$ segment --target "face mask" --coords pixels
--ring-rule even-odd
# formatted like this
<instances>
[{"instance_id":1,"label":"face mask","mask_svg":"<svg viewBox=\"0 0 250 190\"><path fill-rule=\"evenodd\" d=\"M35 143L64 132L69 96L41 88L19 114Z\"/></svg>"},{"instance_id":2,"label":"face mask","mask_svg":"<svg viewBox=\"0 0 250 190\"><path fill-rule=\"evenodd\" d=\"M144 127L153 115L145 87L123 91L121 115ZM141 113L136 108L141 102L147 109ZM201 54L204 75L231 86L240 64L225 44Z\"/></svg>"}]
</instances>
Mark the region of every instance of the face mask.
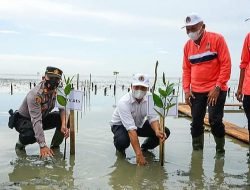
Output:
<instances>
[{"instance_id":1,"label":"face mask","mask_svg":"<svg viewBox=\"0 0 250 190\"><path fill-rule=\"evenodd\" d=\"M59 81L57 80L52 80L54 79L50 80L45 80L45 85L49 90L53 90L57 88L59 84Z\"/></svg>"},{"instance_id":2,"label":"face mask","mask_svg":"<svg viewBox=\"0 0 250 190\"><path fill-rule=\"evenodd\" d=\"M137 99L143 99L143 98L146 94L147 92L146 91L138 90L133 90L132 92L132 96Z\"/></svg>"},{"instance_id":3,"label":"face mask","mask_svg":"<svg viewBox=\"0 0 250 190\"><path fill-rule=\"evenodd\" d=\"M201 34L202 26L201 29L197 30L199 31L193 32L188 33L189 38L194 41L198 40L202 33Z\"/></svg>"}]
</instances>

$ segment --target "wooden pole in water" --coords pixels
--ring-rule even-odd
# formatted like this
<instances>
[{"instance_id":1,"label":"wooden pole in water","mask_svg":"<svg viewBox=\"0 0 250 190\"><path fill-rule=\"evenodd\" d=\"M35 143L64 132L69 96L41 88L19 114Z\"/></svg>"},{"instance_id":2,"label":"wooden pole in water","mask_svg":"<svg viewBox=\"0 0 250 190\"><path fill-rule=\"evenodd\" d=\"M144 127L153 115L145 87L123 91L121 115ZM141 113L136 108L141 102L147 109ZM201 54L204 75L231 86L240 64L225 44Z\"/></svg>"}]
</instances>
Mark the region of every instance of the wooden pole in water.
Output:
<instances>
[{"instance_id":1,"label":"wooden pole in water","mask_svg":"<svg viewBox=\"0 0 250 190\"><path fill-rule=\"evenodd\" d=\"M11 95L13 95L13 86L11 82Z\"/></svg>"},{"instance_id":2,"label":"wooden pole in water","mask_svg":"<svg viewBox=\"0 0 250 190\"><path fill-rule=\"evenodd\" d=\"M79 74L77 74L77 90L79 90ZM77 133L78 131L78 119L79 121L78 116L78 110L77 112L77 119L76 117L77 121Z\"/></svg>"},{"instance_id":3,"label":"wooden pole in water","mask_svg":"<svg viewBox=\"0 0 250 190\"><path fill-rule=\"evenodd\" d=\"M65 137L64 149L64 153L63 157L64 161L66 157L66 150L67 142L66 144L66 139ZM67 126L68 130L70 127L70 117L68 119ZM66 118L65 116L65 120L66 122Z\"/></svg>"},{"instance_id":4,"label":"wooden pole in water","mask_svg":"<svg viewBox=\"0 0 250 190\"><path fill-rule=\"evenodd\" d=\"M161 142L160 140L160 147L159 145L160 151L159 149L160 163L162 167L164 164L164 142ZM160 117L160 130L165 133L164 120L164 118L162 117Z\"/></svg>"},{"instance_id":5,"label":"wooden pole in water","mask_svg":"<svg viewBox=\"0 0 250 190\"><path fill-rule=\"evenodd\" d=\"M94 88L95 89L94 92L95 96L97 93L97 85L95 85Z\"/></svg>"},{"instance_id":6,"label":"wooden pole in water","mask_svg":"<svg viewBox=\"0 0 250 190\"><path fill-rule=\"evenodd\" d=\"M75 124L74 120L75 122L74 117L74 110L71 110L70 113L70 154L73 155L75 154L75 127L74 122Z\"/></svg>"},{"instance_id":7,"label":"wooden pole in water","mask_svg":"<svg viewBox=\"0 0 250 190\"><path fill-rule=\"evenodd\" d=\"M108 95L107 94L107 87L105 87L104 90L104 96Z\"/></svg>"}]
</instances>

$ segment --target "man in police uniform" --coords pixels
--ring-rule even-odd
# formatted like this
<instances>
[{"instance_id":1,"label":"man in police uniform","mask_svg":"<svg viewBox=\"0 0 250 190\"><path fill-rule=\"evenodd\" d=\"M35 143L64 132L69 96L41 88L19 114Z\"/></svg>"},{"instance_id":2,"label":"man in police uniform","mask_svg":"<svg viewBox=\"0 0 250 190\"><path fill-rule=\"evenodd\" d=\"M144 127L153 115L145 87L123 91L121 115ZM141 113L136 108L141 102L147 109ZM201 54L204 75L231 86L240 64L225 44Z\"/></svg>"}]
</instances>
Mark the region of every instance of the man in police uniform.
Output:
<instances>
[{"instance_id":1,"label":"man in police uniform","mask_svg":"<svg viewBox=\"0 0 250 190\"><path fill-rule=\"evenodd\" d=\"M51 112L55 105L57 93L57 88L61 80L62 72L60 69L54 67L48 66L46 69L45 75L40 83L32 89L30 91L26 96L22 104L17 112L15 112L15 121L13 125L19 133L19 138L16 144L16 150L25 150L25 146L29 144L38 143L40 148L40 156L42 157L53 156L54 154L52 148L58 148L62 141L69 136L69 131L67 127L67 120L65 119L66 115L64 109L59 109L59 113L58 111ZM46 145L44 130L53 129L51 128L56 128L55 133L52 140L50 148Z\"/></svg>"}]
</instances>

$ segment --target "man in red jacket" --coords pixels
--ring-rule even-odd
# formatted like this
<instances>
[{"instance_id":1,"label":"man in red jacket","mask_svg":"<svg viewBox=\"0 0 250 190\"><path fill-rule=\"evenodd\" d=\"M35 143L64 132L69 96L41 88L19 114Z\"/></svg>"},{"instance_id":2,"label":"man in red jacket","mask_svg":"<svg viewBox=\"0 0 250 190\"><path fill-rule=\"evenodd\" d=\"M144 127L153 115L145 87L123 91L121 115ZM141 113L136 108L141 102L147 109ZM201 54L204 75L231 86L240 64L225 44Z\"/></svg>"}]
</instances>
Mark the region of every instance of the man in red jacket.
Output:
<instances>
[{"instance_id":1,"label":"man in red jacket","mask_svg":"<svg viewBox=\"0 0 250 190\"><path fill-rule=\"evenodd\" d=\"M236 93L237 98L241 103L243 99L243 107L247 117L248 121L249 141L250 140L250 33L248 33L245 38L244 44L242 50L241 60L240 67L240 74L238 87L237 94ZM249 142L249 146L248 161L250 164L250 142Z\"/></svg>"},{"instance_id":2,"label":"man in red jacket","mask_svg":"<svg viewBox=\"0 0 250 190\"><path fill-rule=\"evenodd\" d=\"M191 107L192 121L191 126L192 144L194 150L202 150L204 145L204 119L206 112L206 107L208 106L209 121L216 144L216 151L217 155L224 155L225 133L224 125L222 121L224 113L224 106L226 98L227 89L228 89L227 83L230 77L231 71L231 61L229 51L225 41L222 35L215 33L205 31L205 25L202 18L198 15L193 13L186 17L185 24L186 32L190 39L186 43L184 47L183 68L183 76L182 80L183 84L183 89L185 93L185 102Z\"/></svg>"}]
</instances>

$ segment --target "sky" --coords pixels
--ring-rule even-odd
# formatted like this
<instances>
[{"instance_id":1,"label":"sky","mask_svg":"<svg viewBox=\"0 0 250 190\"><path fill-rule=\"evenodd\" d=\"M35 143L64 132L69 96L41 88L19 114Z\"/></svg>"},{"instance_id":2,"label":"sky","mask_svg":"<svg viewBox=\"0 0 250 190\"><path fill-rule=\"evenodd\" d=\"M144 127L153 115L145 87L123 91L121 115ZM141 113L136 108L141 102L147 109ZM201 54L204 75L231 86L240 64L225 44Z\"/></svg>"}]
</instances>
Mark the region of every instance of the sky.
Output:
<instances>
[{"instance_id":1,"label":"sky","mask_svg":"<svg viewBox=\"0 0 250 190\"><path fill-rule=\"evenodd\" d=\"M158 73L165 72L167 77L181 77L182 71L183 46L188 39L185 29L180 29L184 24L185 17L190 13L196 12L203 18L207 31L217 32L224 36L230 50L232 62L232 73L231 78L237 79L239 75L239 64L242 47L245 36L250 30L250 21L245 23L245 19L250 17L250 0L204 0L200 1L196 0L185 1L181 0L128 0L124 1L118 0L15 0L0 0L0 74L31 74L44 73L46 66L55 66L61 68L66 75L74 75L78 73L82 75L96 75L111 76L115 70L122 76L129 76L135 73L146 73L153 76L156 61L159 61Z\"/></svg>"}]
</instances>

